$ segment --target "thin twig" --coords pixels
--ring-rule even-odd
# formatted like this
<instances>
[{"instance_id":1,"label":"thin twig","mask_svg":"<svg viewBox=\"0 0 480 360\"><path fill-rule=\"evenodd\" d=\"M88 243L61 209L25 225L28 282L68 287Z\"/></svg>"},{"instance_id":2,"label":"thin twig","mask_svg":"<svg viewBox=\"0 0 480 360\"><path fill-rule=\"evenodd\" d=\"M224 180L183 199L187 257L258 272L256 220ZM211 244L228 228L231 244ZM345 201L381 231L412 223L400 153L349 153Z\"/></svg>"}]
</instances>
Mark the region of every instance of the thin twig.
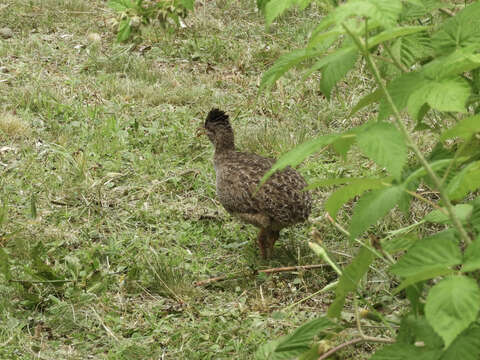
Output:
<instances>
[{"instance_id":1,"label":"thin twig","mask_svg":"<svg viewBox=\"0 0 480 360\"><path fill-rule=\"evenodd\" d=\"M316 269L328 266L327 264L316 264L312 265L294 266L274 268L259 270L255 271L258 273L263 273L268 274L282 272L296 271ZM229 275L224 276L220 276L204 280L198 281L193 284L196 286L202 286L210 284L210 283L222 281L236 278Z\"/></svg>"},{"instance_id":2,"label":"thin twig","mask_svg":"<svg viewBox=\"0 0 480 360\"><path fill-rule=\"evenodd\" d=\"M382 343L391 344L395 343L395 340L387 338L378 338L366 336L362 337L361 337L350 340L335 347L331 349L319 357L317 360L322 360L326 359L338 351L348 346L353 345L360 343L367 342L371 342Z\"/></svg>"}]
</instances>

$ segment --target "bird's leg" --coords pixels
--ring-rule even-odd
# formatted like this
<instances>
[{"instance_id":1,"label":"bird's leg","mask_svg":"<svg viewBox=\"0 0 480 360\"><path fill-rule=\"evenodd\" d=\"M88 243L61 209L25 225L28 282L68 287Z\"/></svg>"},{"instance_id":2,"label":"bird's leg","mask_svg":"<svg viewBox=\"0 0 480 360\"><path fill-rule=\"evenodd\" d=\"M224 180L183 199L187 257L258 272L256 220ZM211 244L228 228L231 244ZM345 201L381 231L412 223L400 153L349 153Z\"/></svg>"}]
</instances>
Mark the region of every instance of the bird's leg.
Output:
<instances>
[{"instance_id":1,"label":"bird's leg","mask_svg":"<svg viewBox=\"0 0 480 360\"><path fill-rule=\"evenodd\" d=\"M266 251L266 255L269 259L272 256L273 252L274 245L277 240L278 240L279 236L279 231L277 231L269 230L267 234Z\"/></svg>"},{"instance_id":2,"label":"bird's leg","mask_svg":"<svg viewBox=\"0 0 480 360\"><path fill-rule=\"evenodd\" d=\"M267 232L264 228L260 228L260 230L258 234L257 242L262 256L264 258L266 258L266 251L265 247L267 246L268 248L268 244L265 242L268 240L267 237Z\"/></svg>"}]
</instances>

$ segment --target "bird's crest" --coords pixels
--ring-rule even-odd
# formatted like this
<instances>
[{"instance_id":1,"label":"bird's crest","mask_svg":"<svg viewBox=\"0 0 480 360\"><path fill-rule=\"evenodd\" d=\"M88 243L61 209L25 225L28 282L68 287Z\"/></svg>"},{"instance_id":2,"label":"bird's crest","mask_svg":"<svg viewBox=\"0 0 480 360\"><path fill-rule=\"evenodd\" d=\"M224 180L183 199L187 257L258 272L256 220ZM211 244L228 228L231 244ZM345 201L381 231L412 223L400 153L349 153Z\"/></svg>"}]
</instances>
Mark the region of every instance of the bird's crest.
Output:
<instances>
[{"instance_id":1,"label":"bird's crest","mask_svg":"<svg viewBox=\"0 0 480 360\"><path fill-rule=\"evenodd\" d=\"M228 122L229 116L223 111L216 108L213 108L208 114L205 122L205 126L208 123L223 123L228 124Z\"/></svg>"}]
</instances>

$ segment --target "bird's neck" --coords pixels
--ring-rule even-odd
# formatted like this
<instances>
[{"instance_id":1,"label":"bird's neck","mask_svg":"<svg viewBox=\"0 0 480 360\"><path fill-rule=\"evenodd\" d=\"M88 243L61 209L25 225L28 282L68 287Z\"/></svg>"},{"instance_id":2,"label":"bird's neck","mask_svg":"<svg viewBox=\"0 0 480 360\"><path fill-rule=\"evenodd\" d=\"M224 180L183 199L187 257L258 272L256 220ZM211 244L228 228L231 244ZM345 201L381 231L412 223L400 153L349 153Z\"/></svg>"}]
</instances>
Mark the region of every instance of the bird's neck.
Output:
<instances>
[{"instance_id":1,"label":"bird's neck","mask_svg":"<svg viewBox=\"0 0 480 360\"><path fill-rule=\"evenodd\" d=\"M233 132L225 132L219 136L215 139L215 154L227 152L236 150L235 149L234 142L234 137Z\"/></svg>"}]
</instances>

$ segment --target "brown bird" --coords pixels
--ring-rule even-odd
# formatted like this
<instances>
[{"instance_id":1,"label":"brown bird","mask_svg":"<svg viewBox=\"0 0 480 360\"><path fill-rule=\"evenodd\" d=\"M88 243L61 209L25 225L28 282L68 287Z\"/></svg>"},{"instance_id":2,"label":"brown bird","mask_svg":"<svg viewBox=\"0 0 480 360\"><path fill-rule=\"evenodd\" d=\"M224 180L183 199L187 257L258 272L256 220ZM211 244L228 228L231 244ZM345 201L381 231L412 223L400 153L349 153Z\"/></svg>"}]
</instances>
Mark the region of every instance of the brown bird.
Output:
<instances>
[{"instance_id":1,"label":"brown bird","mask_svg":"<svg viewBox=\"0 0 480 360\"><path fill-rule=\"evenodd\" d=\"M262 177L272 166L276 160L272 158L266 158L255 154L236 151L234 144L234 133L227 115L222 110L212 109L207 116L204 126L205 132L215 148L214 157L214 166L216 174L216 190L219 201L229 213L248 223L260 228L257 241L262 255L265 259L272 255L274 244L278 240L280 230L294 224L306 221L311 211L311 196L309 192L303 190L307 184L301 175L291 167L275 172L258 190L257 187Z\"/></svg>"}]
</instances>

